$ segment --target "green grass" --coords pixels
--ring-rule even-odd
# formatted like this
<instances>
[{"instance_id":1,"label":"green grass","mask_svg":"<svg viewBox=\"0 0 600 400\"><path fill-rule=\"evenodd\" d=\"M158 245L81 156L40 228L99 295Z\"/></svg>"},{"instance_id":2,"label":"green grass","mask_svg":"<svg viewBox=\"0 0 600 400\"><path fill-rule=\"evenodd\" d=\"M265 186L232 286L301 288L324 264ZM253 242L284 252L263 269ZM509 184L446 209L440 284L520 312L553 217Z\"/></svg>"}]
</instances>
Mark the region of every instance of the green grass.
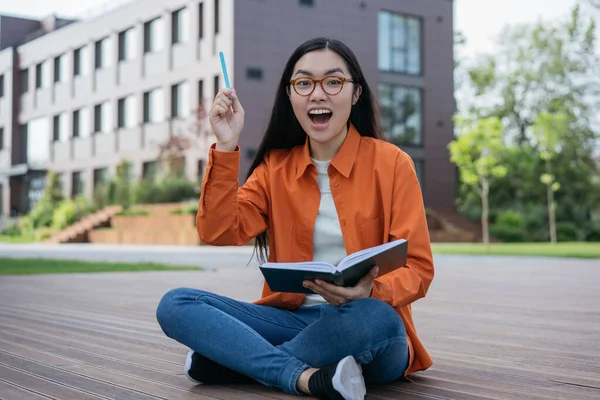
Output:
<instances>
[{"instance_id":1,"label":"green grass","mask_svg":"<svg viewBox=\"0 0 600 400\"><path fill-rule=\"evenodd\" d=\"M26 236L22 236L4 235L0 234L0 243L28 243L33 242L35 241L34 237Z\"/></svg>"},{"instance_id":2,"label":"green grass","mask_svg":"<svg viewBox=\"0 0 600 400\"><path fill-rule=\"evenodd\" d=\"M187 267L150 263L115 263L52 259L42 259L0 258L0 275L19 275L42 274L90 273L95 272L132 272L147 271L200 270L200 267Z\"/></svg>"},{"instance_id":3,"label":"green grass","mask_svg":"<svg viewBox=\"0 0 600 400\"><path fill-rule=\"evenodd\" d=\"M480 255L500 255L533 256L562 257L573 258L595 259L600 258L600 243L588 242L561 242L556 244L546 243L491 243L488 249L481 243L432 243L432 249L435 254L457 254Z\"/></svg>"}]
</instances>

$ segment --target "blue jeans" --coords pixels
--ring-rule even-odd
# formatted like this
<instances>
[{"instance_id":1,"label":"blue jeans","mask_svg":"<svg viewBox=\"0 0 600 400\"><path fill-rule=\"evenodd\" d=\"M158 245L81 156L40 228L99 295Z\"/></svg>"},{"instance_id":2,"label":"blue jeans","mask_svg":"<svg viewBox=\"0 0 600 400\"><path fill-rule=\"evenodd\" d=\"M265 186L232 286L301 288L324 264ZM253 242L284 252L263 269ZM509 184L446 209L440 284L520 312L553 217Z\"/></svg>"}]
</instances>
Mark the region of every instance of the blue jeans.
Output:
<instances>
[{"instance_id":1,"label":"blue jeans","mask_svg":"<svg viewBox=\"0 0 600 400\"><path fill-rule=\"evenodd\" d=\"M301 394L297 389L296 383L301 373L310 367L319 368L335 364L344 357L352 355L361 366L366 383L386 383L402 377L410 359L405 329L402 319L390 305L374 298L361 299L339 306L325 305L305 306L292 311L243 302L201 290L186 288L178 288L167 292L160 301L156 312L158 322L166 335L214 362L252 378L269 387L276 387L290 394Z\"/></svg>"}]
</instances>

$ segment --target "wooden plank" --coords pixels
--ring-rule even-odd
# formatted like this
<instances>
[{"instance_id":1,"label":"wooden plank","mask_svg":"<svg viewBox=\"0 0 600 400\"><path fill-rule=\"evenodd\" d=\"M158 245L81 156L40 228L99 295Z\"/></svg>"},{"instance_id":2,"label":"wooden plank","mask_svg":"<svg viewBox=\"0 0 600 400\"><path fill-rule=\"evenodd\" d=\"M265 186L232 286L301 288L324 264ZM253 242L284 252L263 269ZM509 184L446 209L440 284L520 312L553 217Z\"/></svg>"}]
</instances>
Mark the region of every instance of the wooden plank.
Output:
<instances>
[{"instance_id":1,"label":"wooden plank","mask_svg":"<svg viewBox=\"0 0 600 400\"><path fill-rule=\"evenodd\" d=\"M5 382L9 382L14 385L24 388L54 399L65 400L95 400L104 399L65 385L60 381L49 379L44 379L34 374L30 374L25 371L12 368L0 361L0 375Z\"/></svg>"},{"instance_id":2,"label":"wooden plank","mask_svg":"<svg viewBox=\"0 0 600 400\"><path fill-rule=\"evenodd\" d=\"M131 400L149 400L157 397L150 396L131 390L73 374L57 368L40 364L0 351L0 363L10 367L53 382L60 382L60 384L92 395L96 395L100 397L121 398Z\"/></svg>"},{"instance_id":3,"label":"wooden plank","mask_svg":"<svg viewBox=\"0 0 600 400\"><path fill-rule=\"evenodd\" d=\"M598 387L598 379L593 377L591 378L584 378L559 369L551 369L537 370L526 368L516 365L509 365L496 361L480 357L466 356L450 353L446 355L442 355L438 352L436 357L439 361L444 363L453 367L462 367L467 366L492 373L499 373L511 376L520 376L529 379L535 379L544 381L561 382L568 382L572 384L590 387Z\"/></svg>"},{"instance_id":4,"label":"wooden plank","mask_svg":"<svg viewBox=\"0 0 600 400\"><path fill-rule=\"evenodd\" d=\"M50 335L37 333L32 330L25 331L18 328L0 328L0 334L7 339L15 343L24 343L19 339L23 334L29 339L35 340L41 343L46 343L51 345L58 346L65 350L71 350L78 351L93 356L100 356L106 359L123 362L132 365L142 366L151 365L153 369L175 374L182 371L185 358L182 357L181 363L177 363L165 362L159 359L151 359L132 353L127 353L104 347L93 346L82 342L76 343L68 339L64 339Z\"/></svg>"},{"instance_id":5,"label":"wooden plank","mask_svg":"<svg viewBox=\"0 0 600 400\"><path fill-rule=\"evenodd\" d=\"M422 379L439 379L442 386L442 381L457 382L463 382L484 387L495 388L499 390L517 393L523 393L546 397L558 400L571 400L575 394L583 400L590 400L597 399L600 395L597 390L582 388L570 388L565 385L560 384L549 381L541 381L524 378L517 376L504 376L495 372L493 373L485 373L473 368L461 370L457 368L447 367L444 365L437 364L434 368L430 369L424 377L418 376L412 378L417 382L421 382Z\"/></svg>"},{"instance_id":6,"label":"wooden plank","mask_svg":"<svg viewBox=\"0 0 600 400\"><path fill-rule=\"evenodd\" d=\"M49 325L42 320L32 322L0 316L0 326L7 326L16 327L24 332L39 332L41 328L50 338L58 337L67 338L75 344L84 342L93 347L114 349L126 353L138 354L144 356L150 360L156 359L181 365L183 361L181 353L185 352L184 346L175 343L173 340L173 346L149 346L146 342L142 342L130 340L125 340L121 338L117 339L94 333L81 333L79 330Z\"/></svg>"},{"instance_id":7,"label":"wooden plank","mask_svg":"<svg viewBox=\"0 0 600 400\"><path fill-rule=\"evenodd\" d=\"M162 385L170 388L191 389L195 393L204 397L193 397L200 400L214 398L224 399L257 400L266 396L273 398L269 393L276 394L271 388L263 392L258 396L233 388L218 386L205 386L201 385L197 387L183 376L182 366L177 369L177 373L165 373L161 370L154 370L142 365L131 366L127 363L111 359L105 359L100 355L89 355L76 349L70 351L52 343L30 337L20 340L20 335L4 334L5 338L20 342L19 345L27 345L28 349L41 353L41 358L47 352L54 354L62 354L65 361L69 361L73 364L61 365L60 370L82 374L87 377L136 390L155 386L155 391L151 395L164 397L165 392L161 389L158 394L155 385ZM38 357L31 351L26 355L35 357L37 362Z\"/></svg>"},{"instance_id":8,"label":"wooden plank","mask_svg":"<svg viewBox=\"0 0 600 400\"><path fill-rule=\"evenodd\" d=\"M52 398L44 396L31 391L14 385L0 379L0 400L48 400Z\"/></svg>"}]
</instances>

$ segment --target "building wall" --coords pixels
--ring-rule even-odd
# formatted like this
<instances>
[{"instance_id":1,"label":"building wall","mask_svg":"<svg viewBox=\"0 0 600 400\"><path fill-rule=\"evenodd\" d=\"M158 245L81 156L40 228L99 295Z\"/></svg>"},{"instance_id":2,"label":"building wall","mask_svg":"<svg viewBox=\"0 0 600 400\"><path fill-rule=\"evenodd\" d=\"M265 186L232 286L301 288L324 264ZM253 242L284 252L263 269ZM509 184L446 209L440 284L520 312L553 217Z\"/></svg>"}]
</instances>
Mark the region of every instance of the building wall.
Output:
<instances>
[{"instance_id":1,"label":"building wall","mask_svg":"<svg viewBox=\"0 0 600 400\"><path fill-rule=\"evenodd\" d=\"M54 141L51 146L48 168L71 176L73 172L83 171L86 184L86 195L92 196L93 169L108 167L112 174L120 159L127 159L133 163L134 178L141 177L143 163L157 159L159 144L168 139L170 135L189 131L193 125L193 113L184 119L170 119L171 105L170 99L171 85L184 81L188 81L189 93L188 105L193 108L198 102L198 81L203 80L205 98L212 100L214 77L221 75L218 51L223 51L230 56L229 63L233 65L232 33L229 28L233 21L233 0L220 0L220 17L221 31L216 37L213 33L213 1L204 1L204 37L198 40L198 1L162 1L135 2L84 23L76 23L18 47L21 69L29 69L29 91L20 97L21 110L18 121L23 125L39 118L46 118L48 129L52 130L53 116L64 113L68 116L66 127L72 132L72 112L82 107L88 107L88 127L93 128L93 106L108 100L112 113L112 126L108 133L84 132L82 136L65 141ZM36 89L36 65L47 60L51 61L60 54L66 57L68 80ZM143 124L143 93L156 88L163 88L165 121L152 124ZM118 99L132 94L137 100L137 127L117 130L117 111ZM171 45L171 12L187 6L190 30L187 42ZM155 53L144 53L144 23L156 17L163 17L163 25L161 30L162 50ZM135 28L135 59L118 63L118 33L131 27ZM196 180L198 160L206 158L208 138L201 140L196 138L186 158L188 176ZM95 42L108 36L112 44L110 67L94 69ZM88 45L87 61L91 70L84 76L72 77L74 50L84 45ZM65 179L66 192L70 193L70 179ZM50 66L50 76L54 75L54 65Z\"/></svg>"},{"instance_id":2,"label":"building wall","mask_svg":"<svg viewBox=\"0 0 600 400\"><path fill-rule=\"evenodd\" d=\"M370 87L377 95L379 82L384 82L422 89L422 144L417 146L399 145L414 159L422 173L422 185L427 206L439 209L450 209L454 207L455 185L455 175L446 146L453 138L452 116L454 111L453 84L453 45L452 0L430 0L410 1L388 0L351 1L343 0L314 1L314 6L301 6L298 1L247 0L236 2L235 19L235 56L238 61L235 66L236 88L246 111L246 124L240 143L242 150L241 180L252 160L251 148L256 148L264 130L273 104L276 88L286 62L294 49L304 41L317 36L326 36L343 41L351 48L358 58ZM378 62L378 14L381 9L422 18L422 76L413 76L379 71ZM246 78L247 67L260 68L263 72L263 80L251 80Z\"/></svg>"},{"instance_id":3,"label":"building wall","mask_svg":"<svg viewBox=\"0 0 600 400\"><path fill-rule=\"evenodd\" d=\"M0 50L0 74L3 78L3 95L0 99L0 129L2 132L2 145L0 148L0 171L5 171L9 169L12 163L12 133L14 112L13 107L13 73L14 53L12 48ZM0 216L9 214L10 208L10 203L9 180L7 175L0 173L0 183L2 192L2 204L0 207Z\"/></svg>"},{"instance_id":4,"label":"building wall","mask_svg":"<svg viewBox=\"0 0 600 400\"><path fill-rule=\"evenodd\" d=\"M426 204L435 208L453 208L455 177L446 146L452 138L453 89L452 30L452 0L397 1L393 0L314 0L313 6L301 5L299 0L219 0L219 34L214 33L215 0L156 0L151 2L136 1L93 19L69 25L19 46L14 59L18 66L9 82L13 82L15 112L10 133L5 127L5 141L12 139L13 157L9 164L31 160L17 160L28 141L31 147L50 138L48 159L43 166L64 174L65 194L71 194L73 173L81 172L86 182L85 194L92 197L94 169L105 168L112 174L121 158L133 162L133 178L140 178L145 162L154 161L158 154L158 145L179 132L191 132L195 129L193 112L184 118L171 118L171 84L188 81L188 105L192 108L199 104L198 81L203 81L203 104L211 107L215 90L224 86L218 53L224 51L231 83L235 87L246 110L246 124L240 143L242 150L240 177L241 183L266 125L273 103L276 87L288 57L299 44L312 37L324 35L344 41L357 55L372 90L377 94L379 83L397 84L422 90L422 144L400 146L414 158L421 175ZM378 16L381 8L422 19L422 75L414 76L380 71L378 64ZM164 120L153 123L142 122L144 92L161 87L164 97L163 108ZM185 154L188 177L195 179L198 173L198 161L206 158L207 148L214 140L213 135L193 138L194 147ZM171 44L171 12L187 6L189 35L185 43ZM162 51L144 52L144 23L162 16ZM137 102L136 124L128 128L117 128L118 99L133 95ZM134 27L134 56L132 60L118 61L119 32ZM107 132L94 133L94 105L108 101L112 112ZM95 43L106 37L113 43L109 52L110 66L95 69ZM88 107L87 122L88 130L73 138L72 112L82 107ZM88 45L86 60L90 70L82 76L73 77L75 49ZM47 60L50 83L36 89L36 65ZM65 114L64 128L70 137L53 140L53 117L60 114ZM54 58L60 55L64 56L63 81L54 83ZM28 70L28 92L21 95L19 87L20 70ZM247 77L248 67L262 71L261 80ZM12 58L0 51L0 71ZM203 4L202 38L199 33L199 3ZM0 164L7 159L0 151Z\"/></svg>"}]
</instances>

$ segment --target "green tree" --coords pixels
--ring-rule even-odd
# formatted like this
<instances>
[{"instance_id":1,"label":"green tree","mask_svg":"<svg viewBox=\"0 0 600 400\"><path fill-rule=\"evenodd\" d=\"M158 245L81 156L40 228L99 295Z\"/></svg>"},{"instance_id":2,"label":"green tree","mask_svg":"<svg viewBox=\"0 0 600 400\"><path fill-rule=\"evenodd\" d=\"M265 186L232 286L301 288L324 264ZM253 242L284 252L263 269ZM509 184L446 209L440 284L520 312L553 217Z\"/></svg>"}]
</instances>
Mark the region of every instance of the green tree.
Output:
<instances>
[{"instance_id":1,"label":"green tree","mask_svg":"<svg viewBox=\"0 0 600 400\"><path fill-rule=\"evenodd\" d=\"M448 145L452 162L458 167L462 183L472 188L481 200L482 211L481 218L483 242L487 245L489 244L489 229L488 225L489 211L489 190L494 179L506 175L507 171L506 167L501 164L501 158L506 149L502 139L503 133L503 127L501 121L494 117L481 119L474 121L470 119L457 117L455 121L458 133L457 138Z\"/></svg>"},{"instance_id":2,"label":"green tree","mask_svg":"<svg viewBox=\"0 0 600 400\"><path fill-rule=\"evenodd\" d=\"M34 228L47 227L51 225L53 212L58 206L64 198L63 194L63 190L59 175L53 171L49 171L46 176L46 184L42 195L28 215L27 217L31 220Z\"/></svg>"},{"instance_id":3,"label":"green tree","mask_svg":"<svg viewBox=\"0 0 600 400\"><path fill-rule=\"evenodd\" d=\"M593 52L596 47L596 26L589 13L584 13L575 7L565 19L506 27L499 37L493 54L483 54L472 60L462 60L461 65L464 85L456 96L460 115L470 115L476 118L498 117L503 123L505 143L519 146L511 146L504 159L508 172L506 176L498 179L490 191L490 207L497 209L519 209L528 219L530 215L539 215L539 205L547 202L547 187L539 184L540 175L546 171L545 160L540 159L534 126L536 118L543 112L567 115L568 128L560 144L560 150L552 160L552 172L555 181L563 183L560 191L552 193L557 203L556 218L557 222L574 222L578 227L590 223L592 211L599 208L598 181L599 174L593 155L598 145L598 125L596 119L598 114L600 87L598 55ZM462 188L459 194L461 209L478 201L478 195ZM544 229L543 235L536 232L536 238L546 241L549 227L538 224L535 229Z\"/></svg>"},{"instance_id":4,"label":"green tree","mask_svg":"<svg viewBox=\"0 0 600 400\"><path fill-rule=\"evenodd\" d=\"M557 243L556 224L556 204L554 198L554 193L560 189L560 185L552 171L552 160L555 159L561 145L567 133L568 127L567 115L558 113L549 113L544 111L539 114L535 120L532 131L537 142L541 158L545 164L545 170L540 179L546 186L550 238L552 243Z\"/></svg>"}]
</instances>

